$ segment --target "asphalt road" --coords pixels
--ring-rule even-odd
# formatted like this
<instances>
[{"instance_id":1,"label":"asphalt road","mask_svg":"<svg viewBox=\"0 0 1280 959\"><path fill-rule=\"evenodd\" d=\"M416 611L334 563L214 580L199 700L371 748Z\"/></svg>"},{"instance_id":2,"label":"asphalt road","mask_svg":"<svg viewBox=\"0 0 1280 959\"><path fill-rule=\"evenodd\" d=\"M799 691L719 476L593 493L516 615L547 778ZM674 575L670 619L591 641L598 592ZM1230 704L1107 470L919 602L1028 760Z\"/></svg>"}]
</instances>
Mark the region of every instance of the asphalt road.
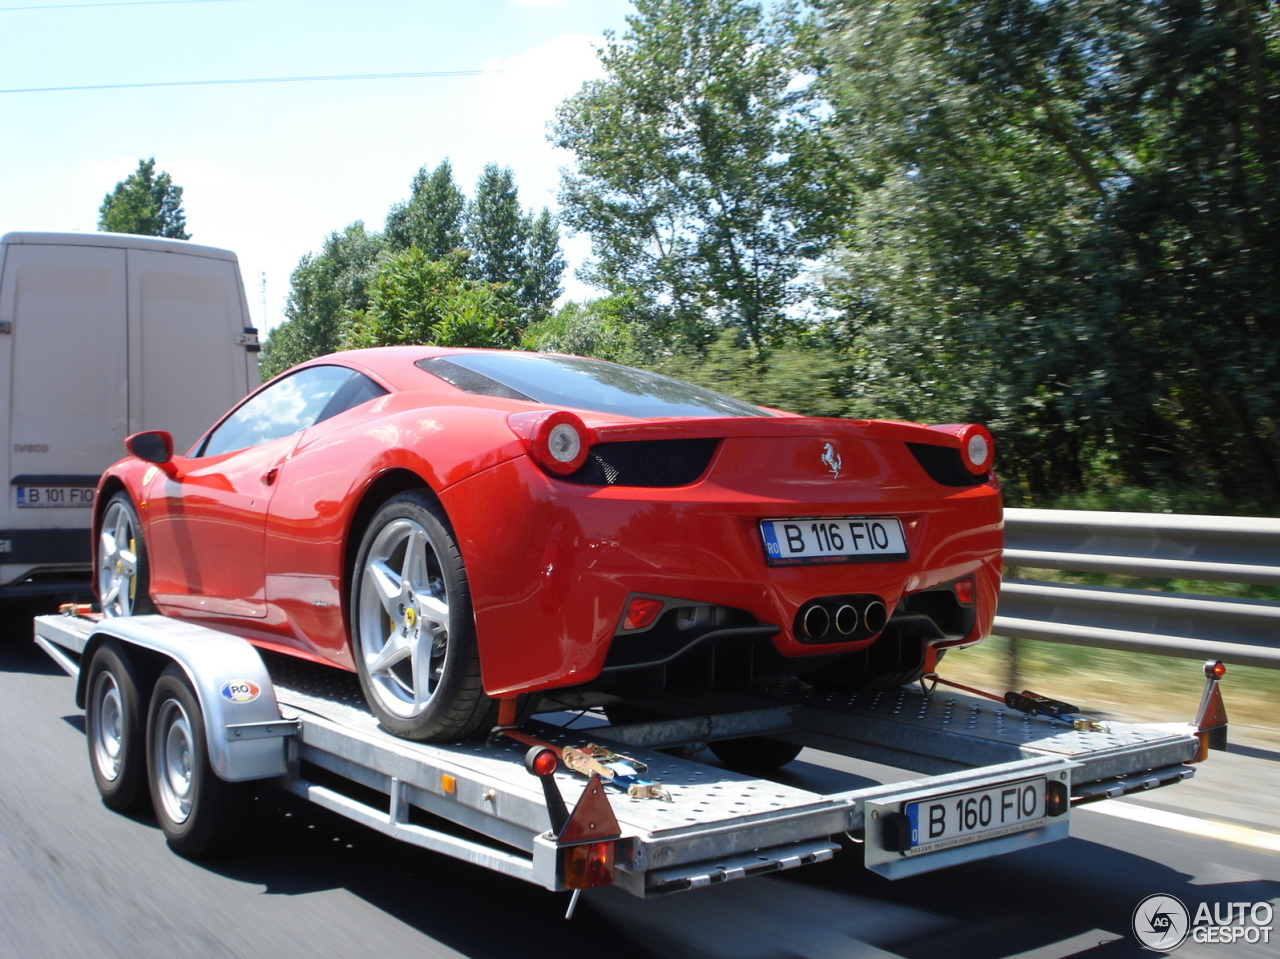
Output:
<instances>
[{"instance_id":1,"label":"asphalt road","mask_svg":"<svg viewBox=\"0 0 1280 959\"><path fill-rule=\"evenodd\" d=\"M25 622L0 623L0 956L27 959L185 959L189 957L308 959L368 956L560 957L577 953L629 957L820 957L901 956L916 959L1146 955L1129 931L1137 902L1157 892L1176 896L1189 906L1280 900L1280 754L1256 747L1215 757L1194 781L1124 804L1138 820L1109 813L1106 804L1073 812L1073 839L892 884L864 871L850 851L821 866L646 903L608 889L587 894L572 922L564 922L565 897L396 843L277 792L259 796L254 830L237 854L215 864L195 864L170 853L154 821L119 816L101 805L88 771L81 713L73 703L73 683L31 643ZM1276 957L1280 921L1273 921L1271 944L1183 944L1176 956ZM812 785L839 775L802 760L788 774Z\"/></svg>"}]
</instances>

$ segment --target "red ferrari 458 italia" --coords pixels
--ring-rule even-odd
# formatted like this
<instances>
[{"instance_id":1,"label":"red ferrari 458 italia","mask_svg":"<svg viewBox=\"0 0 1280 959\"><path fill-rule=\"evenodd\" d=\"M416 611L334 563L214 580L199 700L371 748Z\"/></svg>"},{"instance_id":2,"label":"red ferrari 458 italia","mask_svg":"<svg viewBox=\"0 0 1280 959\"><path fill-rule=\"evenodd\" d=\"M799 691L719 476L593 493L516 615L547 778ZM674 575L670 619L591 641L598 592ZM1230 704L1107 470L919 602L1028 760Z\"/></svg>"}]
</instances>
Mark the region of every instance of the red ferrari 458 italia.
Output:
<instances>
[{"instance_id":1,"label":"red ferrari 458 italia","mask_svg":"<svg viewBox=\"0 0 1280 959\"><path fill-rule=\"evenodd\" d=\"M991 627L998 591L1003 519L989 433L981 426L806 418L756 406L648 372L578 357L472 349L390 347L324 356L279 375L226 414L183 456L175 456L168 433L138 433L126 441L130 455L103 474L95 516L96 588L107 615L156 612L234 632L262 647L357 671L369 705L387 729L409 738L462 739L492 724L496 702L552 690L558 702L616 704L740 689L764 679L797 676L816 686L855 689L906 683L921 674L927 651L976 644Z\"/></svg>"}]
</instances>

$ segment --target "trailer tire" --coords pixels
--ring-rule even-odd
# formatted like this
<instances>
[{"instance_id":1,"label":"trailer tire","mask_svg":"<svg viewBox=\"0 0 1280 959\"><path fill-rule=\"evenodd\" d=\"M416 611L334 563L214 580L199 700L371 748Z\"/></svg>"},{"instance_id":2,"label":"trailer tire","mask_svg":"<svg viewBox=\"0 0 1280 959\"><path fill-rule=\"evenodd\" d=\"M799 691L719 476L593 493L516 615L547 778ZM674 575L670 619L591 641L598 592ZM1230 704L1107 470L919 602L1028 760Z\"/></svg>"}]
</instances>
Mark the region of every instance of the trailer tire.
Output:
<instances>
[{"instance_id":1,"label":"trailer tire","mask_svg":"<svg viewBox=\"0 0 1280 959\"><path fill-rule=\"evenodd\" d=\"M719 760L732 770L750 774L771 773L795 760L802 750L802 746L775 739L755 736L736 739L709 742L708 748Z\"/></svg>"},{"instance_id":2,"label":"trailer tire","mask_svg":"<svg viewBox=\"0 0 1280 959\"><path fill-rule=\"evenodd\" d=\"M173 851L191 859L210 858L225 852L240 838L254 795L254 782L226 782L217 776L209 762L205 723L200 703L184 671L172 664L161 674L152 694L147 727L147 767L154 813Z\"/></svg>"},{"instance_id":3,"label":"trailer tire","mask_svg":"<svg viewBox=\"0 0 1280 959\"><path fill-rule=\"evenodd\" d=\"M85 728L90 764L96 785L105 805L121 813L137 812L148 804L145 733L146 707L142 694L146 687L124 645L109 640L100 646L93 655L86 675Z\"/></svg>"},{"instance_id":4,"label":"trailer tire","mask_svg":"<svg viewBox=\"0 0 1280 959\"><path fill-rule=\"evenodd\" d=\"M98 593L104 615L109 617L154 613L156 609L149 594L149 559L139 517L127 493L121 490L110 499L103 515L96 551Z\"/></svg>"},{"instance_id":5,"label":"trailer tire","mask_svg":"<svg viewBox=\"0 0 1280 959\"><path fill-rule=\"evenodd\" d=\"M352 649L366 701L383 726L394 735L421 741L458 741L493 726L496 704L483 690L468 582L460 551L442 508L426 490L409 490L393 496L378 509L364 533L354 569L351 596Z\"/></svg>"}]
</instances>

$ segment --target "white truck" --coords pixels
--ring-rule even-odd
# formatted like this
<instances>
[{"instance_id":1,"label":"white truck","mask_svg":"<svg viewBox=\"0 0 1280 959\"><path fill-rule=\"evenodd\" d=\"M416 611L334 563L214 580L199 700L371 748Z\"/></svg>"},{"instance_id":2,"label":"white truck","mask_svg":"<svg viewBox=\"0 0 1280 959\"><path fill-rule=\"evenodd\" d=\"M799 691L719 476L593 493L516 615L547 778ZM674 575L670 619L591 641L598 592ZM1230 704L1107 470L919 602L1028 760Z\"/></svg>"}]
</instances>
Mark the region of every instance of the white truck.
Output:
<instances>
[{"instance_id":1,"label":"white truck","mask_svg":"<svg viewBox=\"0 0 1280 959\"><path fill-rule=\"evenodd\" d=\"M1145 725L1094 721L1067 704L1024 694L966 696L951 684L906 687L856 695L821 692L794 680L760 688L748 696L656 706L642 723L610 724L603 714L542 713L495 729L489 740L438 745L405 741L382 730L365 704L353 673L258 650L245 640L198 625L149 615L102 619L70 606L62 615L35 618L35 640L76 682L76 703L85 709L90 767L106 806L123 811L151 808L174 850L195 858L232 846L257 784L266 781L389 836L557 891L580 891L610 884L650 897L818 863L849 850L879 874L896 879L1067 837L1071 807L1183 781L1210 749L1226 746L1226 717L1218 687L1222 664L1206 664L1207 689L1195 724ZM877 764L853 787L825 793L786 784L759 770L736 772L679 749L710 743L745 767L784 765L806 746L808 762Z\"/></svg>"},{"instance_id":2,"label":"white truck","mask_svg":"<svg viewBox=\"0 0 1280 959\"><path fill-rule=\"evenodd\" d=\"M0 366L6 387L0 392L0 461L9 485L0 514L0 599L86 592L89 584L91 507L99 474L122 455L124 437L144 429L169 430L180 444L192 442L222 413L258 384L257 334L250 319L236 255L230 251L173 240L123 234L11 232L0 237Z\"/></svg>"}]
</instances>

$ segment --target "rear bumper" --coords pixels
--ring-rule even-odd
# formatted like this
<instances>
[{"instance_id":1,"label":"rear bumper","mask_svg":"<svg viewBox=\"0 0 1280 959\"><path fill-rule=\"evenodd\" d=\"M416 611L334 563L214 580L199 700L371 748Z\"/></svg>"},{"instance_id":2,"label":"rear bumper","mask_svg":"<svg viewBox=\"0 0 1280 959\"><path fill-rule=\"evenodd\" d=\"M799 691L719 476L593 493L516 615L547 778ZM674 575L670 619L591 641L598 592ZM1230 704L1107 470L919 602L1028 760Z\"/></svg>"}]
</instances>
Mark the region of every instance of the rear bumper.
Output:
<instances>
[{"instance_id":1,"label":"rear bumper","mask_svg":"<svg viewBox=\"0 0 1280 959\"><path fill-rule=\"evenodd\" d=\"M978 586L978 616L971 642L986 634L994 616L1003 533L999 491L988 485L955 491L899 484L869 490L858 500L796 495L789 499L746 494L708 481L671 489L596 488L557 483L521 456L442 491L441 498L457 534L470 581L485 688L492 696L589 683L600 675L629 596L636 592L743 610L759 623L779 626L771 645L784 657L824 656L863 648L872 640L818 645L798 642L791 628L798 609L810 599L852 593L881 596L890 613L904 593L924 590L973 574ZM758 523L769 516L891 515L902 519L911 555L907 561L782 567L768 567Z\"/></svg>"}]
</instances>

